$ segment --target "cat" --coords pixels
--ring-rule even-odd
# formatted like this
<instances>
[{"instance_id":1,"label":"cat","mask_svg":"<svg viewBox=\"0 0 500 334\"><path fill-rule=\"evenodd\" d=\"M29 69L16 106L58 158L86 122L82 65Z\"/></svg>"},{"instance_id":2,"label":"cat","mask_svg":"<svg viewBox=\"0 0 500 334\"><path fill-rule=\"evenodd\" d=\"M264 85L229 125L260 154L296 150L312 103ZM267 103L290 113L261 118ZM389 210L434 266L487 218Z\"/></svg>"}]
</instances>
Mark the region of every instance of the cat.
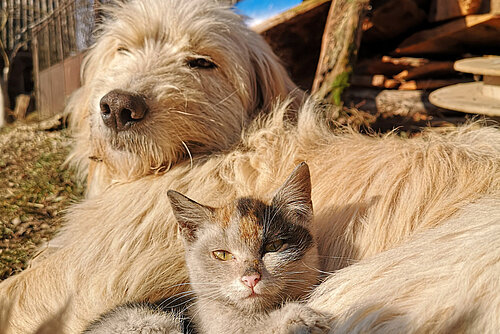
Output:
<instances>
[{"instance_id":1,"label":"cat","mask_svg":"<svg viewBox=\"0 0 500 334\"><path fill-rule=\"evenodd\" d=\"M214 208L200 204L173 190L168 190L168 196L178 223L181 237L184 243L186 263L195 300L186 311L192 328L182 327L181 317L173 312L165 313L140 305L121 306L92 325L85 333L181 333L193 330L199 333L217 334L250 333L293 333L298 332L319 333L327 331L327 323L321 315L302 304L293 301L306 296L319 280L317 247L309 225L312 220L311 186L309 169L306 163L300 163L276 193L269 204L254 197L242 197L221 208ZM145 321L144 317L159 317L154 321Z\"/></svg>"}]
</instances>

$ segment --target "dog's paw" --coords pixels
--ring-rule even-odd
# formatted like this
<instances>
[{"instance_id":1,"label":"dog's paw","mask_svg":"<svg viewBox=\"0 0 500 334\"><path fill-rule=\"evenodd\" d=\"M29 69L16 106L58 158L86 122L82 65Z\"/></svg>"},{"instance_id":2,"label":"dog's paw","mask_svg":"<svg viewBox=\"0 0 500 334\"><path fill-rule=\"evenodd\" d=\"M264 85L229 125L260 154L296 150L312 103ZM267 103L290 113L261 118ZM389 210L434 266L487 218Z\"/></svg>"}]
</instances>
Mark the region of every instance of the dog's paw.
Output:
<instances>
[{"instance_id":1,"label":"dog's paw","mask_svg":"<svg viewBox=\"0 0 500 334\"><path fill-rule=\"evenodd\" d=\"M328 317L320 312L318 312L303 304L297 303L287 303L280 309L275 311L270 314L269 324L272 329L270 332L277 334L290 334L294 333L307 334L312 334L327 333L329 329L329 321Z\"/></svg>"}]
</instances>

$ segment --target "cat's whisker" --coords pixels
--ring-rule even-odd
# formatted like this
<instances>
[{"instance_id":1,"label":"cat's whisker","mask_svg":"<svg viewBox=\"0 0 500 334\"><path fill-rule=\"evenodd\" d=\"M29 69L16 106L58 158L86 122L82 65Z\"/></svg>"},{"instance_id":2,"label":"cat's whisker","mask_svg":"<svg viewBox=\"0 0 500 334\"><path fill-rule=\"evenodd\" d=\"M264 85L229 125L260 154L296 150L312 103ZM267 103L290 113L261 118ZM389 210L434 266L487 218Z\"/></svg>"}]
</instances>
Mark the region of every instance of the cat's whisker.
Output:
<instances>
[{"instance_id":1,"label":"cat's whisker","mask_svg":"<svg viewBox=\"0 0 500 334\"><path fill-rule=\"evenodd\" d=\"M168 307L166 306L176 307L176 305L174 303L179 300L183 300L181 299L187 296L194 295L196 294L192 291L184 291L186 292L179 293L170 298L163 301L159 304L157 304L161 307ZM178 304L186 303L181 301L182 302Z\"/></svg>"}]
</instances>

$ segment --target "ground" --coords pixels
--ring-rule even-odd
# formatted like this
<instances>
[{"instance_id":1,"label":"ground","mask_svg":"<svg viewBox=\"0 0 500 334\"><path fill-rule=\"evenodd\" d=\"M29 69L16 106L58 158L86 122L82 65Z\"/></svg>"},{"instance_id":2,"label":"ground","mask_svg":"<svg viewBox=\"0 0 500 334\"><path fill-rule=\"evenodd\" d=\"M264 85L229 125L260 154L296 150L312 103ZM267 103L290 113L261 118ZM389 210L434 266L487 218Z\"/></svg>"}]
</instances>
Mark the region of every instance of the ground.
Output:
<instances>
[{"instance_id":1,"label":"ground","mask_svg":"<svg viewBox=\"0 0 500 334\"><path fill-rule=\"evenodd\" d=\"M63 166L66 157L70 150L72 141L66 129L61 129L61 120L57 118L47 122L18 123L0 129L0 281L26 268L39 247L51 238L62 222L64 209L70 204L79 200L83 194L83 185L77 181L74 171Z\"/></svg>"}]
</instances>

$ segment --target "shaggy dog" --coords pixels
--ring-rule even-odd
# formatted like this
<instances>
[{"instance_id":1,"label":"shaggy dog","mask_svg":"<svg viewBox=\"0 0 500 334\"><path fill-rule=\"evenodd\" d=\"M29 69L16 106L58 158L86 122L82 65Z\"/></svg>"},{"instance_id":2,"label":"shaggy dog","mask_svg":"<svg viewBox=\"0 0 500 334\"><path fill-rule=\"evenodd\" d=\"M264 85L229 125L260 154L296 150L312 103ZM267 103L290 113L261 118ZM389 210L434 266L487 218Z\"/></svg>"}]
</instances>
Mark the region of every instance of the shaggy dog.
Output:
<instances>
[{"instance_id":1,"label":"shaggy dog","mask_svg":"<svg viewBox=\"0 0 500 334\"><path fill-rule=\"evenodd\" d=\"M238 142L241 132L257 114L267 112L277 98L284 98L291 93L299 98L294 102L297 106L302 95L263 39L244 25L241 18L231 11L209 1L156 1L146 0L104 8L107 19L101 26L100 37L84 60L82 78L83 86L73 96L67 108L72 117L72 128L76 130L77 143L70 159L84 175L88 172L88 196L98 194L113 181L126 181L165 171L177 163L196 156L229 150Z\"/></svg>"},{"instance_id":2,"label":"shaggy dog","mask_svg":"<svg viewBox=\"0 0 500 334\"><path fill-rule=\"evenodd\" d=\"M151 0L130 2L110 10L109 24L87 59L84 84L72 103L81 127L75 155L85 170L85 158L92 156L90 171L90 198L68 210L67 223L57 238L62 247L25 271L0 284L0 295L9 297L12 306L11 324L16 333L28 333L69 302L66 321L67 331L75 334L100 314L122 303L134 301L155 301L186 291L187 276L175 221L165 193L173 188L200 202L215 206L241 196L250 195L268 198L299 161L307 161L311 170L315 214L314 227L324 272L338 271L317 289L308 305L328 314L337 330L370 331L385 328L398 332L438 331L451 328L470 332L500 329L497 291L500 283L491 278L498 274L498 202L500 190L500 130L474 125L438 132L426 132L410 141L393 136L367 137L348 130L334 134L327 126L327 113L308 100L293 118L289 100L270 108L273 100L293 90L293 86L267 47L231 10L207 1L175 1ZM486 322L489 312L496 312Z\"/></svg>"}]
</instances>

